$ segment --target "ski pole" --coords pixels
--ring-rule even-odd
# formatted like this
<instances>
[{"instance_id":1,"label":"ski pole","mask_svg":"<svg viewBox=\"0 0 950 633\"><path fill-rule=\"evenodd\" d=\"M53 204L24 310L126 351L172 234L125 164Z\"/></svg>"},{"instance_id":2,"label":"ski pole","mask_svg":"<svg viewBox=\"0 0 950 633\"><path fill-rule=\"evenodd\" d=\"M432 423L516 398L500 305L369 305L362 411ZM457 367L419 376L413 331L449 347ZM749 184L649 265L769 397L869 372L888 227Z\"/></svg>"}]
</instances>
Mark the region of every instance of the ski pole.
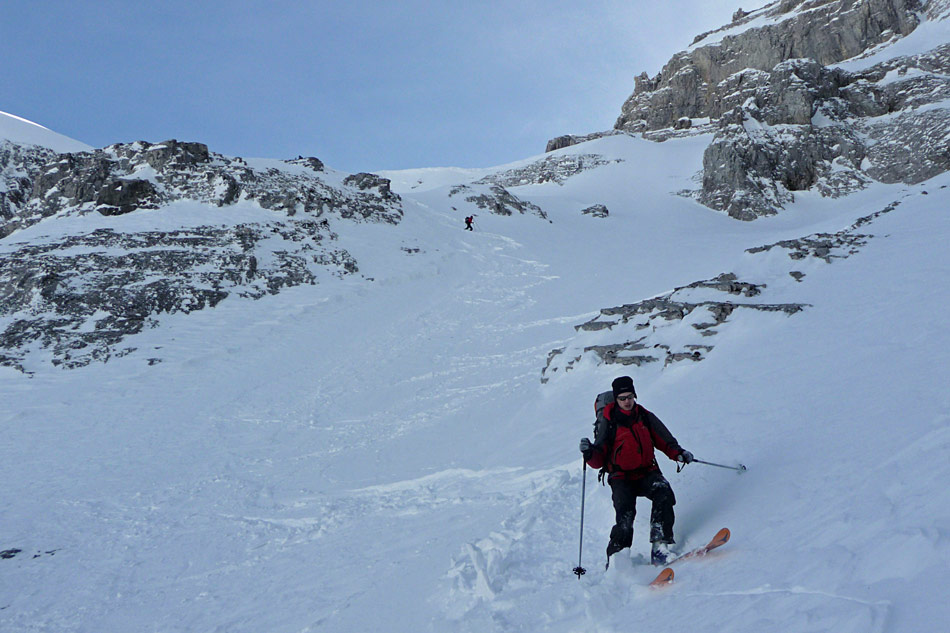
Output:
<instances>
[{"instance_id":1,"label":"ski pole","mask_svg":"<svg viewBox=\"0 0 950 633\"><path fill-rule=\"evenodd\" d=\"M579 560L578 566L574 568L573 573L577 575L578 579L587 572L581 565L582 557L583 534L584 518L584 508L586 493L586 474L587 466L586 459L583 463L582 492L581 519L580 526Z\"/></svg>"},{"instance_id":2,"label":"ski pole","mask_svg":"<svg viewBox=\"0 0 950 633\"><path fill-rule=\"evenodd\" d=\"M699 463L722 468L733 470L740 472L747 470L746 466L740 463L737 467L724 465L701 460L693 458L695 459L691 460L695 463Z\"/></svg>"}]
</instances>

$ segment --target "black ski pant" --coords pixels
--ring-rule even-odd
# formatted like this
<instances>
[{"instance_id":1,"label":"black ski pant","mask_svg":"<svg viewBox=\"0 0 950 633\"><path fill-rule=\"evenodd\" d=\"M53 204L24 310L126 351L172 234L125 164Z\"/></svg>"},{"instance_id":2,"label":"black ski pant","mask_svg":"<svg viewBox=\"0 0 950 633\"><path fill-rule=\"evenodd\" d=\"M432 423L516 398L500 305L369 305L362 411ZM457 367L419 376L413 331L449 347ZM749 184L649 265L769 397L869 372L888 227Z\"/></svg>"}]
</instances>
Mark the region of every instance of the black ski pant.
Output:
<instances>
[{"instance_id":1,"label":"black ski pant","mask_svg":"<svg viewBox=\"0 0 950 633\"><path fill-rule=\"evenodd\" d=\"M653 471L641 478L631 480L618 478L609 480L612 491L612 499L616 514L616 523L611 532L607 552L608 556L632 545L634 520L636 515L636 501L638 497L646 497L652 501L650 537L651 542L673 543L673 527L675 519L673 507L676 503L672 488L660 471Z\"/></svg>"}]
</instances>

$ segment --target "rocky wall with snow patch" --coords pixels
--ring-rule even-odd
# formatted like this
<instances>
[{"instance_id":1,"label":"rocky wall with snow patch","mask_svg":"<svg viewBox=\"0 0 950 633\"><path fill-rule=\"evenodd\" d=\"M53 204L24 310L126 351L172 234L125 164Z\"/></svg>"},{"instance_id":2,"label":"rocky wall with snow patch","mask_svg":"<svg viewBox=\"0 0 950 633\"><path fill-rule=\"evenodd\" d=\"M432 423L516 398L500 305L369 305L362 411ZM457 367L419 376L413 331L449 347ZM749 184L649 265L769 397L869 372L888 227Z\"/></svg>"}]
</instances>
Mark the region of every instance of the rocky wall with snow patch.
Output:
<instances>
[{"instance_id":1,"label":"rocky wall with snow patch","mask_svg":"<svg viewBox=\"0 0 950 633\"><path fill-rule=\"evenodd\" d=\"M246 161L209 152L204 144L173 141L156 144L138 142L87 152L59 154L43 148L6 142L0 145L0 263L0 363L26 372L27 358L36 353L63 368L74 368L126 354L135 348L127 338L157 324L161 314L186 313L212 307L229 296L259 299L287 287L316 283L322 275L343 276L359 272L358 261L337 243L338 235L330 228L330 219L395 224L403 218L402 200L390 190L388 180L373 174L331 175L317 158L301 158L289 161ZM82 227L82 217L137 214L149 210L162 215L174 204L197 202L196 213L203 208L220 209L220 220L165 229L133 221L127 228ZM52 235L18 240L16 231L49 221ZM260 221L235 221L228 218L236 204L244 211L263 210ZM77 218L76 229L57 231L55 225L65 218Z\"/></svg>"},{"instance_id":2,"label":"rocky wall with snow patch","mask_svg":"<svg viewBox=\"0 0 950 633\"><path fill-rule=\"evenodd\" d=\"M919 24L920 1L915 0L783 0L737 17L736 21L719 30L698 36L689 50L676 54L655 77L650 78L644 73L637 78L635 91L622 107L615 129L635 132L672 127L679 118L719 118L723 113L721 84L737 73L751 69L769 72L779 63L792 59L811 59L822 65L830 65L859 55L872 47L912 32Z\"/></svg>"},{"instance_id":3,"label":"rocky wall with snow patch","mask_svg":"<svg viewBox=\"0 0 950 633\"><path fill-rule=\"evenodd\" d=\"M614 132L641 133L644 138L660 142L678 136L712 133L713 137L703 156L702 189L684 193L741 221L774 214L793 201L797 191L813 190L832 198L852 193L873 181L916 184L950 169L947 139L950 134L950 43L919 54L886 56L886 49L917 29L922 22L950 19L950 7L945 0L780 0L753 12L737 11L732 24L697 37L690 48L674 56L656 77L638 76L634 93L623 105ZM887 60L862 70L848 71L833 65L875 54ZM548 143L549 151L599 136L561 136Z\"/></svg>"},{"instance_id":4,"label":"rocky wall with snow patch","mask_svg":"<svg viewBox=\"0 0 950 633\"><path fill-rule=\"evenodd\" d=\"M56 367L74 368L133 352L136 346L126 338L158 324L161 314L186 313L211 307L230 296L258 299L291 286L317 283L317 267L340 276L358 272L357 262L346 250L331 246L338 236L324 223L307 217L266 224L245 223L229 227L203 226L173 230L124 233L105 228L40 243L11 243L0 252L0 364L23 370L27 355L42 351Z\"/></svg>"},{"instance_id":5,"label":"rocky wall with snow patch","mask_svg":"<svg viewBox=\"0 0 950 633\"><path fill-rule=\"evenodd\" d=\"M330 183L321 161L314 158L300 158L290 161L272 161L273 165L255 168L243 159L210 152L205 144L170 140L157 144L141 142L114 145L90 152L55 154L40 148L21 148L12 165L29 165L28 181L21 181L21 195L9 207L0 226L0 234L4 236L54 215L79 215L92 212L108 215L124 214L140 208L154 209L179 200L190 200L224 208L240 200L257 202L263 208L291 215L302 212L320 216L326 213L352 219L398 223L402 213L399 196L391 192L388 180L369 174L358 174L346 177L341 184Z\"/></svg>"},{"instance_id":6,"label":"rocky wall with snow patch","mask_svg":"<svg viewBox=\"0 0 950 633\"><path fill-rule=\"evenodd\" d=\"M950 152L946 141L950 132L950 43L921 55L896 58L855 73L823 66L812 60L789 60L778 65L770 72L746 71L729 78L723 86L723 103L732 106L721 116L716 133L704 153L702 189L696 195L703 204L745 221L773 214L794 200L795 191L816 190L825 196L838 197L862 188L872 181L917 184L950 169Z\"/></svg>"}]
</instances>

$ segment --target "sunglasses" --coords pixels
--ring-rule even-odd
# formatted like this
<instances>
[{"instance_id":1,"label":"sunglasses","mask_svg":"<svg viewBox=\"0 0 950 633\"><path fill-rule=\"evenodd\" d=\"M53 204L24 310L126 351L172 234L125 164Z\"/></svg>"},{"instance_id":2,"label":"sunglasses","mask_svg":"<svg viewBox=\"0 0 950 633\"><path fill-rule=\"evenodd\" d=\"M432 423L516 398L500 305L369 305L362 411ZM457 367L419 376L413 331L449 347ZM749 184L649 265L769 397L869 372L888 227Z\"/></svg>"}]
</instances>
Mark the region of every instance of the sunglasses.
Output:
<instances>
[{"instance_id":1,"label":"sunglasses","mask_svg":"<svg viewBox=\"0 0 950 633\"><path fill-rule=\"evenodd\" d=\"M618 402L622 402L634 399L634 395L627 395L625 396L617 396L616 399Z\"/></svg>"}]
</instances>

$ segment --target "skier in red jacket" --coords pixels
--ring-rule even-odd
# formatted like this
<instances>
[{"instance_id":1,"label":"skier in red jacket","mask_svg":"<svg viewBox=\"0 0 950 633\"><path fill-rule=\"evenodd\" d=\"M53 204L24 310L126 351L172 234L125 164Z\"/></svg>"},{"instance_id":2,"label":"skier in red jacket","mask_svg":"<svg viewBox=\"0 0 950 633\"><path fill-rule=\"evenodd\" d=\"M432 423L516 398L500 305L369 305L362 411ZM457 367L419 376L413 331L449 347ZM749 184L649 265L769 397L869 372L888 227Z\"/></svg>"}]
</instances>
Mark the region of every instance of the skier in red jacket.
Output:
<instances>
[{"instance_id":1,"label":"skier in red jacket","mask_svg":"<svg viewBox=\"0 0 950 633\"><path fill-rule=\"evenodd\" d=\"M616 523L611 532L607 548L608 564L611 555L632 545L637 496L652 500L650 539L651 543L651 562L655 565L665 564L671 557L669 546L674 543L673 534L675 496L669 483L661 472L655 458L655 448L663 452L672 460L683 463L693 462L693 455L682 448L664 424L652 413L637 403L633 381L628 375L613 380L612 391L615 402L606 404L595 426L595 442L584 437L580 442L580 449L587 464L596 469L605 469L612 492L612 499L616 514Z\"/></svg>"}]
</instances>

